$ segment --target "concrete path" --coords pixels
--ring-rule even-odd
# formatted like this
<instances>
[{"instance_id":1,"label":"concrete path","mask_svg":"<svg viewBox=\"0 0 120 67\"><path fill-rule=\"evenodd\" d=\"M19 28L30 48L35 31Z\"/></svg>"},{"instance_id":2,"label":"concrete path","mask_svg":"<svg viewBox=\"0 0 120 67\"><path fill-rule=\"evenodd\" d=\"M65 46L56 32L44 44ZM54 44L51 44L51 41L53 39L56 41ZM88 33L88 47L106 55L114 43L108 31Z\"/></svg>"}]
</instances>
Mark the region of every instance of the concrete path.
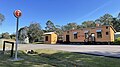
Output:
<instances>
[{"instance_id":1,"label":"concrete path","mask_svg":"<svg viewBox=\"0 0 120 67\"><path fill-rule=\"evenodd\" d=\"M34 45L30 44L19 44L19 48L17 49L22 50L27 50L42 49L47 49L60 50L72 52L82 53L87 54L101 55L105 56L114 57L119 57L120 59L120 46L118 45L52 45L38 44Z\"/></svg>"}]
</instances>

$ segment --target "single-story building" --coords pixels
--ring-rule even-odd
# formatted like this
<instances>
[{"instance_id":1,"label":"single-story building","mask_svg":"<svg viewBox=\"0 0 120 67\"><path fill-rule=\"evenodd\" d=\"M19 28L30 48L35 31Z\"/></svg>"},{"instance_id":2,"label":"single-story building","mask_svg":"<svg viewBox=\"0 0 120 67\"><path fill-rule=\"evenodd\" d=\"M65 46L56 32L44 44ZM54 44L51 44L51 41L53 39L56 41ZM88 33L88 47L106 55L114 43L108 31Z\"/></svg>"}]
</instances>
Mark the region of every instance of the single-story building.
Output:
<instances>
[{"instance_id":1,"label":"single-story building","mask_svg":"<svg viewBox=\"0 0 120 67\"><path fill-rule=\"evenodd\" d=\"M44 33L44 43L47 44L56 44L57 42L57 34L53 32L47 32L49 33Z\"/></svg>"},{"instance_id":2,"label":"single-story building","mask_svg":"<svg viewBox=\"0 0 120 67\"><path fill-rule=\"evenodd\" d=\"M75 42L113 42L114 40L114 33L117 31L110 25L96 25L96 27L86 28L79 29L73 30L75 29L72 30L64 31L63 36L63 42L68 42L66 43Z\"/></svg>"}]
</instances>

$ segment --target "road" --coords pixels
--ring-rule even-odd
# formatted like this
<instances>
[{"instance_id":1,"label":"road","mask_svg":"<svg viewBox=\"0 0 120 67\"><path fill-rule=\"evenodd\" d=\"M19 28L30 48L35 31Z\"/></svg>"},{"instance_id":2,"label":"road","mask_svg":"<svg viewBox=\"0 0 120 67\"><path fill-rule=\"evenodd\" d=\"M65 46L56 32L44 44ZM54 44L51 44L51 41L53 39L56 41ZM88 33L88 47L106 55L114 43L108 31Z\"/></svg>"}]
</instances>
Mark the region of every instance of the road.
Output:
<instances>
[{"instance_id":1,"label":"road","mask_svg":"<svg viewBox=\"0 0 120 67\"><path fill-rule=\"evenodd\" d=\"M47 44L49 45L45 44L38 44L34 45L30 44L19 44L19 45L18 49L21 50L27 50L42 49L47 49L60 50L72 52L85 53L90 54L101 55L113 57L120 57L120 46L118 45L51 45Z\"/></svg>"}]
</instances>

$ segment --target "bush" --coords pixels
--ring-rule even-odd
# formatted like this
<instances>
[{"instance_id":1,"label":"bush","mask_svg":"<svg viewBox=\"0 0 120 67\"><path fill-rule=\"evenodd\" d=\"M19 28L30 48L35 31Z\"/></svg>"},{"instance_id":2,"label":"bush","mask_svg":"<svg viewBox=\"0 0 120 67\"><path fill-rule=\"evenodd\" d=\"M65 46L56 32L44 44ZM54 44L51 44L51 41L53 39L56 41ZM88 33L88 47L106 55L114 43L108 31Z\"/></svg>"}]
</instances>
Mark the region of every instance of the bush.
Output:
<instances>
[{"instance_id":1,"label":"bush","mask_svg":"<svg viewBox=\"0 0 120 67\"><path fill-rule=\"evenodd\" d=\"M114 43L116 44L120 44L120 37L119 37L115 39Z\"/></svg>"}]
</instances>

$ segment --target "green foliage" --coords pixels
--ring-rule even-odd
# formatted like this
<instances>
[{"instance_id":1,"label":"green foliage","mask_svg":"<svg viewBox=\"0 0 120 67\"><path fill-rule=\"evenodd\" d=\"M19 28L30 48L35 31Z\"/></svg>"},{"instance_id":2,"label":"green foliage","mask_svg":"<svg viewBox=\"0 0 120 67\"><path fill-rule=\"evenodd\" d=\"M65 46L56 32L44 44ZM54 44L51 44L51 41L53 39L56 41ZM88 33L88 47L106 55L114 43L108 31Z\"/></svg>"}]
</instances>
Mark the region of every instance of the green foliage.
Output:
<instances>
[{"instance_id":1,"label":"green foliage","mask_svg":"<svg viewBox=\"0 0 120 67\"><path fill-rule=\"evenodd\" d=\"M94 21L84 21L82 24L82 25L84 28L95 27L96 25Z\"/></svg>"},{"instance_id":2,"label":"green foliage","mask_svg":"<svg viewBox=\"0 0 120 67\"><path fill-rule=\"evenodd\" d=\"M120 37L119 37L115 39L114 43L116 44L120 44Z\"/></svg>"},{"instance_id":3,"label":"green foliage","mask_svg":"<svg viewBox=\"0 0 120 67\"><path fill-rule=\"evenodd\" d=\"M77 25L77 29L80 29L84 27L81 25Z\"/></svg>"},{"instance_id":4,"label":"green foliage","mask_svg":"<svg viewBox=\"0 0 120 67\"><path fill-rule=\"evenodd\" d=\"M29 41L32 43L38 41L43 40L43 36L42 38L43 34L43 32L39 23L34 23L30 24L28 33Z\"/></svg>"},{"instance_id":5,"label":"green foliage","mask_svg":"<svg viewBox=\"0 0 120 67\"><path fill-rule=\"evenodd\" d=\"M20 28L18 32L19 32L18 35L19 33L18 39L22 41L24 41L24 39L28 37L28 32L29 28L25 26L25 27Z\"/></svg>"},{"instance_id":6,"label":"green foliage","mask_svg":"<svg viewBox=\"0 0 120 67\"><path fill-rule=\"evenodd\" d=\"M92 27L96 27L96 23L98 23L102 25L112 25L115 29L116 31L120 31L120 14L119 12L118 17L113 17L112 15L108 14L106 14L102 16L94 21L85 21L81 23L83 24L79 25L75 24L77 23L68 23L67 25L63 25L61 28L63 32L64 31L75 29L87 28Z\"/></svg>"},{"instance_id":7,"label":"green foliage","mask_svg":"<svg viewBox=\"0 0 120 67\"><path fill-rule=\"evenodd\" d=\"M10 37L11 39L16 40L16 34L11 34Z\"/></svg>"},{"instance_id":8,"label":"green foliage","mask_svg":"<svg viewBox=\"0 0 120 67\"><path fill-rule=\"evenodd\" d=\"M49 20L48 20L46 24L46 27L45 28L47 32L54 32L56 27L55 26L53 22Z\"/></svg>"},{"instance_id":9,"label":"green foliage","mask_svg":"<svg viewBox=\"0 0 120 67\"><path fill-rule=\"evenodd\" d=\"M41 27L39 23L31 23L29 27L26 26L19 29L19 36L18 37L20 41L24 41L28 36L29 39L30 44L31 43L38 42L43 40L43 29L42 31Z\"/></svg>"},{"instance_id":10,"label":"green foliage","mask_svg":"<svg viewBox=\"0 0 120 67\"><path fill-rule=\"evenodd\" d=\"M63 32L60 25L56 25L55 27L55 31L57 34L58 35L62 35L63 33Z\"/></svg>"},{"instance_id":11,"label":"green foliage","mask_svg":"<svg viewBox=\"0 0 120 67\"><path fill-rule=\"evenodd\" d=\"M69 23L66 25L62 26L62 30L65 31L75 29L79 28L77 24L75 23Z\"/></svg>"},{"instance_id":12,"label":"green foliage","mask_svg":"<svg viewBox=\"0 0 120 67\"><path fill-rule=\"evenodd\" d=\"M99 22L103 25L113 25L112 20L113 22L113 16L109 14L106 14L104 15L95 21L98 22Z\"/></svg>"},{"instance_id":13,"label":"green foliage","mask_svg":"<svg viewBox=\"0 0 120 67\"><path fill-rule=\"evenodd\" d=\"M68 23L68 24L61 27L63 31L71 30L76 29L86 28L91 27L95 27L96 25L94 21L85 21L81 24L83 25L79 25L75 23Z\"/></svg>"},{"instance_id":14,"label":"green foliage","mask_svg":"<svg viewBox=\"0 0 120 67\"><path fill-rule=\"evenodd\" d=\"M2 38L6 39L10 39L10 36L8 32L4 33L2 33Z\"/></svg>"},{"instance_id":15,"label":"green foliage","mask_svg":"<svg viewBox=\"0 0 120 67\"><path fill-rule=\"evenodd\" d=\"M113 18L112 24L113 22L113 27L114 27L116 31L120 31L120 19L118 18Z\"/></svg>"},{"instance_id":16,"label":"green foliage","mask_svg":"<svg viewBox=\"0 0 120 67\"><path fill-rule=\"evenodd\" d=\"M54 23L52 21L48 20L46 24L46 25L45 29L47 29L42 31L47 32L56 32L58 36L59 35L62 35L63 32L60 25L54 25Z\"/></svg>"}]
</instances>

